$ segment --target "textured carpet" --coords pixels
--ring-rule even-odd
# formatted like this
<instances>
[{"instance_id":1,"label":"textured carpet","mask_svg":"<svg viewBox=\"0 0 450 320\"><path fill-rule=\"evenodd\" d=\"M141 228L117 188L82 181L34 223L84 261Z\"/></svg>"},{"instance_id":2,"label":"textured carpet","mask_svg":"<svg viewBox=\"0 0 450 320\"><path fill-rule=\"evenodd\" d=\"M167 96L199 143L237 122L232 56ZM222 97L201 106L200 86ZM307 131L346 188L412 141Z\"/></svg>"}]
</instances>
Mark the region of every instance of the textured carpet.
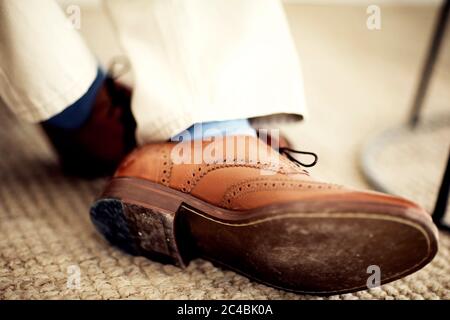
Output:
<instances>
[{"instance_id":1,"label":"textured carpet","mask_svg":"<svg viewBox=\"0 0 450 320\"><path fill-rule=\"evenodd\" d=\"M88 208L105 183L103 179L88 181L62 175L53 154L37 127L17 122L0 107L0 299L111 299L134 298L157 299L398 299L450 299L450 235L441 233L439 253L431 264L413 275L376 289L326 298L292 294L255 283L233 272L217 268L204 260L194 260L186 270L128 255L109 245L94 229L88 217ZM412 10L405 18L404 11L383 9L383 30L378 33L369 33L364 29L365 7L356 9L289 6L288 15L303 61L310 117L304 125L286 128L289 137L297 142L301 148L320 153L320 164L311 171L335 182L364 187L365 183L358 170L357 155L368 135L384 126L399 123L405 116L407 100L411 95L421 55L403 52L420 53L427 37L433 10ZM413 188L411 184L402 184L402 190L430 209L430 200L435 196L437 181L420 185L429 189ZM431 104L445 106L450 101L448 89L448 73L438 73ZM445 159L425 159L417 175L440 171ZM70 280L74 270L80 272L79 288ZM398 181L404 177L393 170L393 180ZM89 25L90 14L86 13L83 25ZM430 148L440 141L429 139ZM411 38L415 41L402 41Z\"/></svg>"}]
</instances>

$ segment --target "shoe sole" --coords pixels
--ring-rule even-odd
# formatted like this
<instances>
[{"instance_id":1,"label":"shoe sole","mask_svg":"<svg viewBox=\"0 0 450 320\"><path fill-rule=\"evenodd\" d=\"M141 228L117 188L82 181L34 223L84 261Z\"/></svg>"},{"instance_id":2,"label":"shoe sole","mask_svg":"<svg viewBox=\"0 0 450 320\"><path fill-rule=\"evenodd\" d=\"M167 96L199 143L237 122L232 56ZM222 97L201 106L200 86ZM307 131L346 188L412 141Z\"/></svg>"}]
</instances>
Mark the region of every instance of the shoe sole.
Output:
<instances>
[{"instance_id":1,"label":"shoe sole","mask_svg":"<svg viewBox=\"0 0 450 320\"><path fill-rule=\"evenodd\" d=\"M91 218L96 227L111 243L132 254L145 256L151 259L184 267L194 258L204 258L216 264L233 270L259 282L278 288L305 294L330 295L365 290L371 285L382 284L399 279L420 269L433 259L437 251L437 231L429 218L418 208L397 201L378 203L375 196L342 198L329 196L300 202L278 204L244 212L231 211L214 206L196 198L168 187L137 178L113 178L101 198L95 202L91 209Z\"/></svg>"}]
</instances>

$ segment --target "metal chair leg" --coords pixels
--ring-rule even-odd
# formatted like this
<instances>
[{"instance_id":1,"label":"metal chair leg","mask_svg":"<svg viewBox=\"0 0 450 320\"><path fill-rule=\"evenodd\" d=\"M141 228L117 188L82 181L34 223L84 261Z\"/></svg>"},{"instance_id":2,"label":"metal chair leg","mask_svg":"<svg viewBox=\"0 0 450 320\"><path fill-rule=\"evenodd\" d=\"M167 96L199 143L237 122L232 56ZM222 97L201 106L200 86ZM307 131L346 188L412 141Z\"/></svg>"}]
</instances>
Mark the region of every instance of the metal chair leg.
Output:
<instances>
[{"instance_id":1,"label":"metal chair leg","mask_svg":"<svg viewBox=\"0 0 450 320\"><path fill-rule=\"evenodd\" d=\"M436 24L433 37L426 61L423 67L420 81L416 93L409 122L409 125L413 128L417 125L425 96L427 91L434 66L438 56L448 20L448 17L450 9L450 0L445 0L440 9L439 13L439 17Z\"/></svg>"},{"instance_id":2,"label":"metal chair leg","mask_svg":"<svg viewBox=\"0 0 450 320\"><path fill-rule=\"evenodd\" d=\"M445 230L450 231L450 226L444 223L444 217L447 209L449 194L450 196L450 150L449 155L445 171L436 202L433 214L433 220L438 227Z\"/></svg>"}]
</instances>

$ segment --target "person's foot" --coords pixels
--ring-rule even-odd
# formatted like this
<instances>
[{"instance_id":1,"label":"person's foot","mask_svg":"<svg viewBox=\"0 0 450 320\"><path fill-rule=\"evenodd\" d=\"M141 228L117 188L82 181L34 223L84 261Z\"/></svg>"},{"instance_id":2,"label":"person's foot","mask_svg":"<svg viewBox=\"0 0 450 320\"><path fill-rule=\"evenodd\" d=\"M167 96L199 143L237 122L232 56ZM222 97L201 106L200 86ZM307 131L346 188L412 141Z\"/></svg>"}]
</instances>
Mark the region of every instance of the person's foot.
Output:
<instances>
[{"instance_id":1,"label":"person's foot","mask_svg":"<svg viewBox=\"0 0 450 320\"><path fill-rule=\"evenodd\" d=\"M64 128L54 125L50 122L41 123L43 128L58 155L62 167L65 172L71 174L94 177L113 173L120 162L135 146L135 131L136 125L130 107L131 90L109 77L107 77L98 92L88 118L79 128Z\"/></svg>"},{"instance_id":2,"label":"person's foot","mask_svg":"<svg viewBox=\"0 0 450 320\"><path fill-rule=\"evenodd\" d=\"M271 286L297 292L326 295L363 290L370 286L395 280L417 271L431 261L437 251L437 231L428 214L419 206L405 199L368 191L360 191L314 180L296 163L278 153L255 137L235 137L231 140L245 142L239 147L220 149L221 138L213 141L151 144L135 150L122 163L102 195L91 207L91 219L98 229L112 243L131 253L185 267L191 259L201 257ZM192 150L191 156L202 148L203 152L196 155L214 155L212 163L174 164ZM210 152L214 142L217 152ZM217 150L224 150L222 158ZM181 146L188 146L180 153Z\"/></svg>"}]
</instances>

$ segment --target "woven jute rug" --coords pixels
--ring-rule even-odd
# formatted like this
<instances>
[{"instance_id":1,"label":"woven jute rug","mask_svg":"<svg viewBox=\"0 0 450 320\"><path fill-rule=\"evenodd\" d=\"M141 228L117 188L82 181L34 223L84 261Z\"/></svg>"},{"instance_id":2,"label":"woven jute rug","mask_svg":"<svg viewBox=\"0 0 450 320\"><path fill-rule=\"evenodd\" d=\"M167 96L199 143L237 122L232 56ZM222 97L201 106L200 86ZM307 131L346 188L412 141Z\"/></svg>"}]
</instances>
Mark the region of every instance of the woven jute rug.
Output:
<instances>
[{"instance_id":1,"label":"woven jute rug","mask_svg":"<svg viewBox=\"0 0 450 320\"><path fill-rule=\"evenodd\" d=\"M439 253L432 263L420 271L399 281L366 291L330 297L319 297L299 295L278 290L253 282L233 272L215 267L207 261L195 260L185 270L151 261L145 258L131 256L109 245L95 230L89 219L88 211L91 203L101 190L106 180L100 179L90 181L62 175L55 157L37 126L17 122L4 108L0 108L0 299L126 299L130 298L157 299L376 299L448 299L450 286L450 236L441 233ZM73 280L73 275L79 275L79 282Z\"/></svg>"}]
</instances>

